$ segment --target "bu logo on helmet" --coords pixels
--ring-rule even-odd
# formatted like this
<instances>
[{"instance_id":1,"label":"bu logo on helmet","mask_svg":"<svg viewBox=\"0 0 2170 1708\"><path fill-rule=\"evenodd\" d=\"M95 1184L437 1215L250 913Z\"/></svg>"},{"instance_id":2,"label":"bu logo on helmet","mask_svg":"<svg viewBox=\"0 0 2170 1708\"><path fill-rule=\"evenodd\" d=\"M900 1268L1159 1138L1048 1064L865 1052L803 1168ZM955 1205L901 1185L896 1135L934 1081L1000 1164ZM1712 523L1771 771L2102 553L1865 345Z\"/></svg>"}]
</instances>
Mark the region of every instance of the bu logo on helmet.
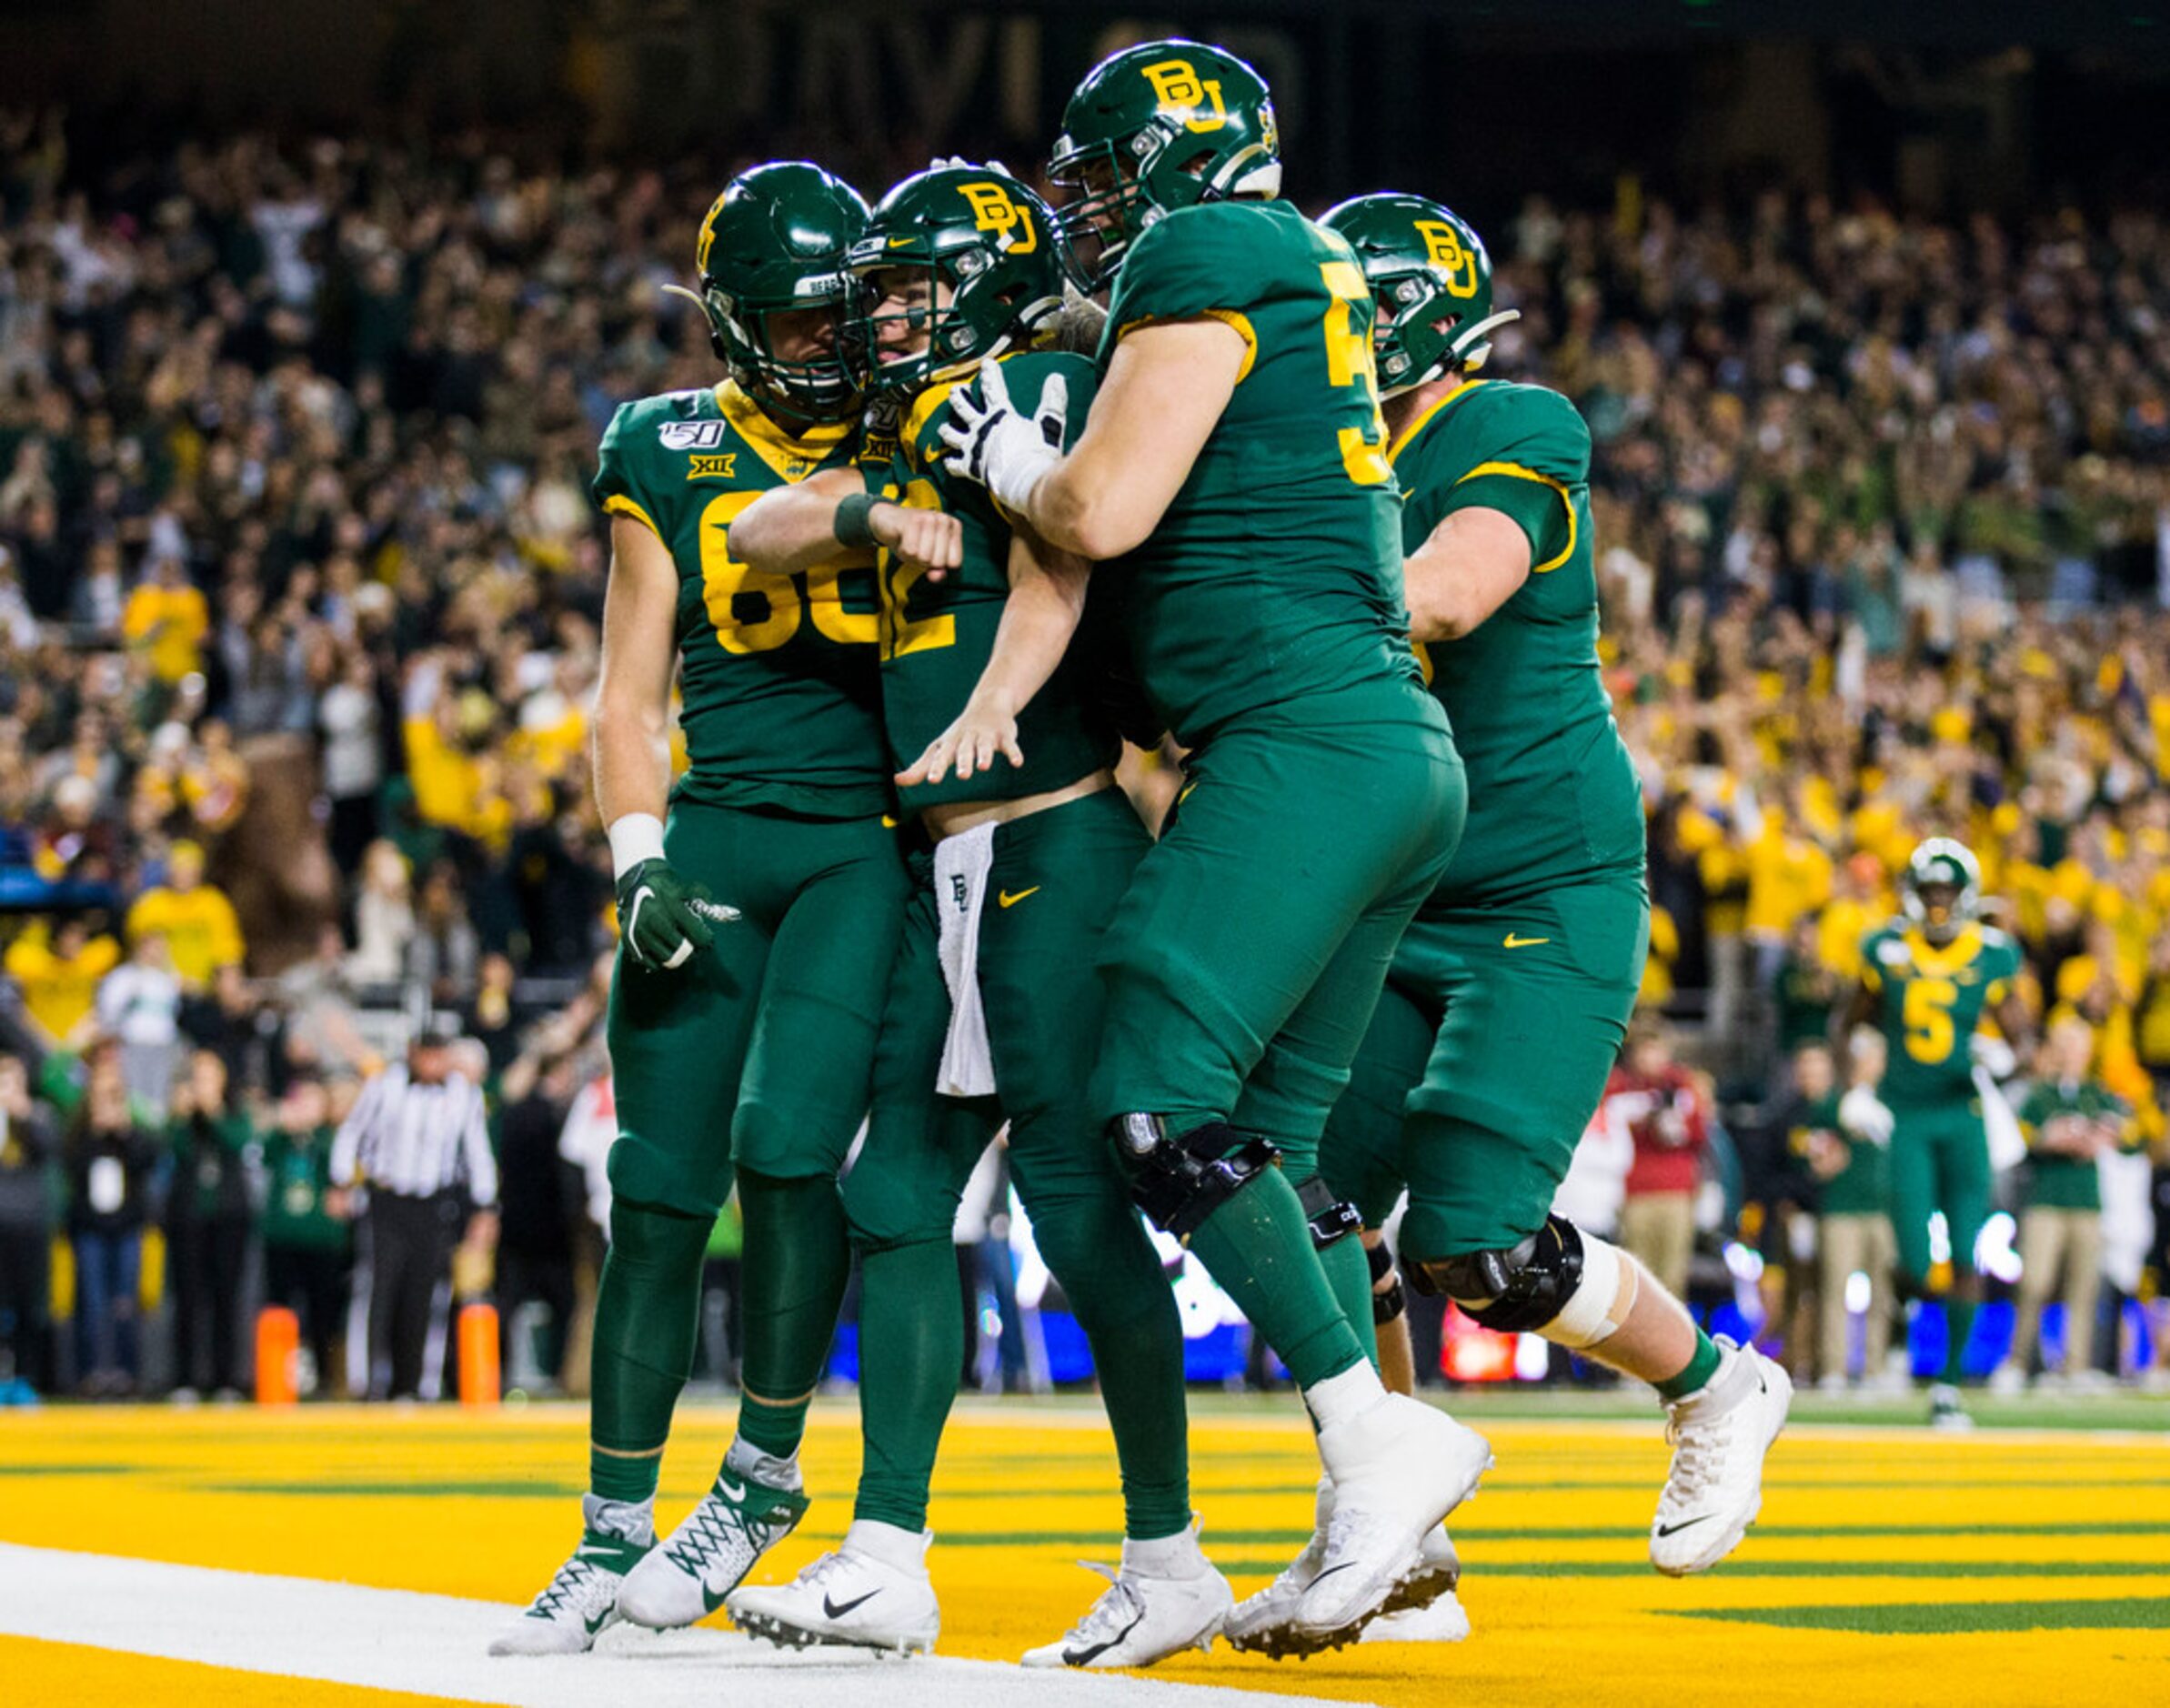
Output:
<instances>
[{"instance_id":1,"label":"bu logo on helmet","mask_svg":"<svg viewBox=\"0 0 2170 1708\"><path fill-rule=\"evenodd\" d=\"M1002 184L990 181L959 186L959 192L971 206L977 229L998 233L998 246L1005 254L1022 255L1035 251L1039 237L1027 209L1015 201Z\"/></svg>"},{"instance_id":2,"label":"bu logo on helmet","mask_svg":"<svg viewBox=\"0 0 2170 1708\"><path fill-rule=\"evenodd\" d=\"M1446 290L1452 296L1467 298L1475 296L1479 282L1479 271L1475 256L1464 247L1454 227L1442 221L1418 220L1413 226L1425 244L1429 262L1440 272Z\"/></svg>"},{"instance_id":3,"label":"bu logo on helmet","mask_svg":"<svg viewBox=\"0 0 2170 1708\"><path fill-rule=\"evenodd\" d=\"M698 233L696 263L698 270L704 273L708 270L708 258L714 237L715 222L723 206L725 196L719 196L711 206L704 218Z\"/></svg>"},{"instance_id":4,"label":"bu logo on helmet","mask_svg":"<svg viewBox=\"0 0 2170 1708\"><path fill-rule=\"evenodd\" d=\"M1194 132L1208 132L1219 129L1228 122L1220 80L1201 81L1190 61L1170 60L1142 67L1141 75L1150 83L1163 110L1184 120L1187 128Z\"/></svg>"}]
</instances>

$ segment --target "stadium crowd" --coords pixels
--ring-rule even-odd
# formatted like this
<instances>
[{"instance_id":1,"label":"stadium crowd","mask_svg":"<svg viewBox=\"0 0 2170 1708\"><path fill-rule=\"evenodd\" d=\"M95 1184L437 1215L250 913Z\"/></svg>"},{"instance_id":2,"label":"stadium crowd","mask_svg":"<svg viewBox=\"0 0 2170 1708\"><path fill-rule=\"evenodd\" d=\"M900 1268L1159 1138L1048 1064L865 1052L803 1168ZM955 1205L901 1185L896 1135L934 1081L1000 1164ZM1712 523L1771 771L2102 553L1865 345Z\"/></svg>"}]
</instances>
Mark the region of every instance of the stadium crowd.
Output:
<instances>
[{"instance_id":1,"label":"stadium crowd","mask_svg":"<svg viewBox=\"0 0 2170 1708\"><path fill-rule=\"evenodd\" d=\"M430 1011L458 1019L455 1070L487 1091L502 1181L501 1226L450 1260L460 1291L548 1304L568 1371L597 1234L596 1134L609 1131L600 1022L611 939L609 863L587 783L587 709L596 674L607 538L584 490L598 437L620 399L716 378L699 316L658 289L682 276L715 181L691 173L536 169L476 136L417 147L246 135L75 166L55 115L0 115L0 1341L19 1382L136 1392L141 1302L170 1307L168 1386L242 1388L245 1297L295 1305L327 1391L379 1381L365 1358L339 1376L354 1201L332 1166L339 1122ZM2053 1085L2077 1075L2122 1109L2113 1147L2162 1146L2170 1064L2170 229L2129 211L1948 225L1799 196L1681 210L1625 189L1609 209L1565 211L1534 197L1491 231L1501 300L1523 315L1497 337L1492 371L1560 387L1592 423L1608 671L1646 791L1655 919L1645 1006L1673 1021L1631 1048L1621 1090L1667 1087L1663 1134L1638 1114L1624 1197L1694 1197L1713 1134L1732 1130L1752 1243L1801 1269L1826 1166L1793 1143L1789 1109L1857 1069L1813 1064L1914 841L1933 829L1965 839L2025 953ZM1622 1210L1661 1269L1684 1261L1678 1204ZM1788 1351L1816 1369L1817 1338L1803 1329Z\"/></svg>"}]
</instances>

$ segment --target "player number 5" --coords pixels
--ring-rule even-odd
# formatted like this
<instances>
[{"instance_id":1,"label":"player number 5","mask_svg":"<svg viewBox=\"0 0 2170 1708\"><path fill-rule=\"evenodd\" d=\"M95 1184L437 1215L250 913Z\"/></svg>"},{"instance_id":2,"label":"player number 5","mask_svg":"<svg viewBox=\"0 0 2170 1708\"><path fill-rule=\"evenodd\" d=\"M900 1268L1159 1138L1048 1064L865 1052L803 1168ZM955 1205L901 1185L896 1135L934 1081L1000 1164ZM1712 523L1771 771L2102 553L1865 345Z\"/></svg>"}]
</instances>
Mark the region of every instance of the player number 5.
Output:
<instances>
[{"instance_id":1,"label":"player number 5","mask_svg":"<svg viewBox=\"0 0 2170 1708\"><path fill-rule=\"evenodd\" d=\"M1339 387L1361 384L1369 412L1368 427L1341 427L1337 437L1343 464L1351 479L1358 485L1381 485L1392 478L1386 455L1388 434L1381 410L1370 327L1353 326L1352 306L1369 301L1369 291L1360 268L1351 261L1321 263L1321 278L1332 298L1323 321L1330 384Z\"/></svg>"}]
</instances>

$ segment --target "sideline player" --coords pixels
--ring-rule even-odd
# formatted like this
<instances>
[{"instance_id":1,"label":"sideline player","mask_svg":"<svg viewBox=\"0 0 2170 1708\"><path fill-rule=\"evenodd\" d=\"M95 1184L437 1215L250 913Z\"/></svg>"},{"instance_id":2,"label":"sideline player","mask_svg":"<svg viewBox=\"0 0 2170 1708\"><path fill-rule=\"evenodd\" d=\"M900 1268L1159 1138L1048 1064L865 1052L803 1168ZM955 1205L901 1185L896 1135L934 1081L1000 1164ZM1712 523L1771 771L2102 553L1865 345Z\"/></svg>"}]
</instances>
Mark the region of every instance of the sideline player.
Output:
<instances>
[{"instance_id":1,"label":"sideline player","mask_svg":"<svg viewBox=\"0 0 2170 1708\"><path fill-rule=\"evenodd\" d=\"M836 1176L865 1108L877 1025L902 913L907 879L883 814L889 799L876 660L879 627L870 553L837 550L792 576L759 573L732 553L731 522L759 494L849 458L855 397L836 348L846 294L841 264L868 211L856 191L815 166L784 162L736 177L702 222L698 250L701 303L729 377L717 387L651 397L620 407L604 437L595 492L614 520L595 752L598 796L613 849L622 938L608 1024L620 1130L610 1154L611 1231L594 1328L590 1480L580 1545L493 1653L584 1651L615 1617L665 1628L701 1619L806 1510L796 1455L849 1273L849 1251ZM693 1363L702 1256L735 1172L744 1221L745 1341L739 1426L712 1490L659 1547L652 1506L673 1407ZM674 663L680 662L689 769L666 800L666 736Z\"/></svg>"},{"instance_id":2,"label":"sideline player","mask_svg":"<svg viewBox=\"0 0 2170 1708\"><path fill-rule=\"evenodd\" d=\"M1890 1149L1892 1212L1902 1291L1911 1302L1933 1292L1930 1220L1941 1211L1948 1232L1953 1281L1944 1294L1947 1345L1941 1378L1930 1387L1931 1422L1949 1428L1967 1425L1958 1390L1965 1346L1984 1288L1974 1254L1992 1202L1992 1173L1981 1097L1973 1075L1978 1060L1994 1074L2009 1072L2030 1031L2030 1017L2014 984L2022 964L2018 947L2005 932L1981 920L1980 869L1971 851L1952 838L1927 839L1914 849L1900 879L1904 920L1894 919L1863 941L1862 980L1845 1020L1847 1028L1874 1023L1888 1041L1888 1061L1879 1094L1894 1119ZM2001 1039L1977 1031L1984 1014L1994 1019Z\"/></svg>"},{"instance_id":3,"label":"sideline player","mask_svg":"<svg viewBox=\"0 0 2170 1708\"><path fill-rule=\"evenodd\" d=\"M1110 994L1092 1094L1148 1216L1190 1244L1301 1387L1339 1501L1323 1556L1292 1617L1309 1641L1348 1642L1387 1604L1427 1603L1447 1585L1419 1559L1419 1541L1473 1489L1491 1456L1483 1439L1426 1405L1385 1392L1351 1318L1369 1311L1370 1275L1348 1213L1316 1180L1316 1146L1376 1002L1395 941L1445 867L1464 809L1462 770L1438 703L1424 693L1405 634L1394 481L1374 389L1368 290L1348 246L1279 200L1278 130L1266 85L1246 63L1211 45L1166 40L1117 53L1090 72L1070 100L1050 176L1072 192L1061 216L1080 287L1114 286L1092 417L1066 456L1059 402L1020 409L990 365L979 399L951 400L951 467L987 486L998 507L1057 548L1099 562L1093 597L1115 596L1132 665L1156 713L1190 754L1185 789L1123 900L1100 954Z\"/></svg>"},{"instance_id":4,"label":"sideline player","mask_svg":"<svg viewBox=\"0 0 2170 1708\"><path fill-rule=\"evenodd\" d=\"M1358 254L1380 307L1375 344L1403 504L1404 574L1413 631L1470 773L1471 812L1451 867L1403 938L1348 1092L1336 1106L1323 1149L1322 1171L1376 1231L1407 1185L1401 1264L1414 1284L1447 1294L1478 1321L1503 1331L1534 1331L1653 1382L1667 1404L1677 1451L1651 1532L1653 1562L1668 1573L1703 1570L1736 1544L1760 1502L1762 1458L1786 1415L1787 1379L1753 1352L1713 1341L1634 1259L1550 1211L1619 1051L1641 978L1648 931L1642 796L1598 668L1597 598L1588 504L1589 434L1570 403L1546 387L1477 380L1496 326L1490 257L1474 232L1442 205L1413 196L1381 193L1343 203L1322 217ZM1298 1572L1245 1602L1229 1625L1237 1644L1279 1650ZM1398 1285L1372 1231L1383 1345L1407 1343ZM1376 1629L1398 1636L1460 1635L1405 1613Z\"/></svg>"},{"instance_id":5,"label":"sideline player","mask_svg":"<svg viewBox=\"0 0 2170 1708\"><path fill-rule=\"evenodd\" d=\"M1127 1535L1115 1581L1068 1637L1027 1653L1026 1664L1130 1667L1211 1641L1233 1596L1199 1549L1189 1505L1182 1333L1173 1294L1084 1097L1102 1004L1093 956L1150 839L1112 775L1121 741L1100 700L1090 645L1065 651L1081 613L1086 568L1012 531L979 489L944 469L938 430L949 396L990 356L1020 398L1066 387L1074 431L1098 377L1090 359L1040 348L1061 312L1063 276L1050 216L1032 192L1000 168L959 166L914 175L885 196L850 256L871 306L852 343L870 357L869 399L902 415L895 462L830 472L759 499L738 523L737 549L761 569L789 571L879 530L917 538L884 561L883 698L902 802L936 844L912 899L878 1050L869 1131L842 1191L862 1270L860 1398L866 1456L853 1522L842 1543L785 1585L740 1588L728 1603L740 1626L782 1643L839 1643L907 1651L932 1645L939 1614L924 1564L929 1483L963 1355L951 1231L964 1181L1006 1119L1009 1162L1045 1260L1088 1337L1123 1471ZM1029 695L1015 688L1011 662L1037 684Z\"/></svg>"}]
</instances>

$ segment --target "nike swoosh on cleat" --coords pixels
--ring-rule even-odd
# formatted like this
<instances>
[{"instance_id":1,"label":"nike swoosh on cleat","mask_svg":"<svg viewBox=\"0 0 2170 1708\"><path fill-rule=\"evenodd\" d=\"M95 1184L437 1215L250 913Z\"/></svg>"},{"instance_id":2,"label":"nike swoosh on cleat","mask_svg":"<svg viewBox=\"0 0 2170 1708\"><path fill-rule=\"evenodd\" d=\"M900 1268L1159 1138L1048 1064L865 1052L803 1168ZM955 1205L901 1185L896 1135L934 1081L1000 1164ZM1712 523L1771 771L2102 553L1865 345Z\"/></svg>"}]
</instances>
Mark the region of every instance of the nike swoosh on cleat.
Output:
<instances>
[{"instance_id":1,"label":"nike swoosh on cleat","mask_svg":"<svg viewBox=\"0 0 2170 1708\"><path fill-rule=\"evenodd\" d=\"M1080 1650L1063 1652L1063 1660L1067 1665L1077 1667L1085 1666L1125 1640L1142 1620L1145 1615L1141 1610L1123 1630L1106 1642Z\"/></svg>"},{"instance_id":2,"label":"nike swoosh on cleat","mask_svg":"<svg viewBox=\"0 0 2170 1708\"><path fill-rule=\"evenodd\" d=\"M1706 1521L1714 1515L1711 1513L1704 1513L1693 1518L1667 1526L1659 1526L1654 1532L1659 1538L1665 1538Z\"/></svg>"},{"instance_id":3,"label":"nike swoosh on cleat","mask_svg":"<svg viewBox=\"0 0 2170 1708\"><path fill-rule=\"evenodd\" d=\"M823 1599L823 1610L826 1616L833 1620L840 1618L869 1601L881 1592L878 1590L867 1593L839 1606L825 1593Z\"/></svg>"}]
</instances>

